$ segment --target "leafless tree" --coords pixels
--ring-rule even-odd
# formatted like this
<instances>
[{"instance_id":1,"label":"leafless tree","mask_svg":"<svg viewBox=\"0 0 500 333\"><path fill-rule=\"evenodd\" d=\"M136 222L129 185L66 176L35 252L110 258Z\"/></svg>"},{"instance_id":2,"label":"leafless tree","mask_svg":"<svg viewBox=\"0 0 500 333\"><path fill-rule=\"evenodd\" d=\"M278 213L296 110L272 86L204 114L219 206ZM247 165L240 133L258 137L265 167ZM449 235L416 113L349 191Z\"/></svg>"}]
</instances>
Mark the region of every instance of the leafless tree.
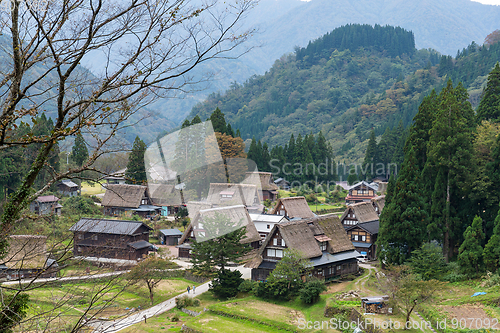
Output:
<instances>
[{"instance_id":1,"label":"leafless tree","mask_svg":"<svg viewBox=\"0 0 500 333\"><path fill-rule=\"evenodd\" d=\"M251 31L238 31L238 22L255 4L255 0L232 1L220 3L216 0L204 0L196 3L182 0L60 0L10 0L0 13L0 30L2 38L9 41L8 47L3 46L2 73L0 80L0 150L41 143L36 158L19 186L5 204L0 223L0 254L6 255L8 248L7 237L24 217L23 212L34 197L38 196L59 180L86 170L100 171L93 168L93 163L106 152L118 150L116 137L145 115L138 113L141 108L159 97L175 95L175 91L188 91L192 85L200 81L191 74L194 68L210 59L225 57L249 37ZM56 144L77 133L92 137L88 160L83 165L62 172L51 170L52 179L37 191L31 190L37 176L45 166L50 153ZM54 127L49 135L37 135L31 132L22 136L16 135L16 130L21 123L29 124L43 110L54 110ZM80 66L93 58L92 72ZM3 311L8 311L8 305L4 302ZM22 295L21 291L13 295Z\"/></svg>"}]
</instances>

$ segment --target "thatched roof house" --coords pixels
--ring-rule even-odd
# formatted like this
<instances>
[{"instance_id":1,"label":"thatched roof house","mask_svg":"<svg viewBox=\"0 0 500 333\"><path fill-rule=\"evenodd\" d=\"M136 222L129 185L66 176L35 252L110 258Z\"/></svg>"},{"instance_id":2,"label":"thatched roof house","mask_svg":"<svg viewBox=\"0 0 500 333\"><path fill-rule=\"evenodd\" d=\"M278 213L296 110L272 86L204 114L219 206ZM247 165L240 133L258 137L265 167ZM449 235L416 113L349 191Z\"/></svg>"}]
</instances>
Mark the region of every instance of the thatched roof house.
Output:
<instances>
[{"instance_id":1,"label":"thatched roof house","mask_svg":"<svg viewBox=\"0 0 500 333\"><path fill-rule=\"evenodd\" d=\"M213 208L200 210L196 216L188 226L179 241L179 257L185 258L189 258L191 247L187 244L194 239L198 241L213 239L243 227L247 230L241 243L246 244L250 244L254 248L258 248L260 244L261 238L254 225L244 205ZM220 223L215 221L221 216Z\"/></svg>"},{"instance_id":2,"label":"thatched roof house","mask_svg":"<svg viewBox=\"0 0 500 333\"><path fill-rule=\"evenodd\" d=\"M110 184L106 186L106 191L102 201L102 205L104 209L105 214L110 215L117 215L126 211L131 211L142 216L150 215L159 212L161 208L153 205L147 186L123 184Z\"/></svg>"},{"instance_id":3,"label":"thatched roof house","mask_svg":"<svg viewBox=\"0 0 500 333\"><path fill-rule=\"evenodd\" d=\"M385 195L380 195L382 196L377 196L371 199L372 206L374 207L375 211L378 215L380 215L385 205Z\"/></svg>"},{"instance_id":4,"label":"thatched roof house","mask_svg":"<svg viewBox=\"0 0 500 333\"><path fill-rule=\"evenodd\" d=\"M3 263L0 267L0 276L9 279L28 278L36 276L43 277L54 277L58 267L56 262L48 257L48 253L46 247L47 236L31 235L13 235L8 237L9 247L9 251L3 259Z\"/></svg>"},{"instance_id":5,"label":"thatched roof house","mask_svg":"<svg viewBox=\"0 0 500 333\"><path fill-rule=\"evenodd\" d=\"M266 172L247 172L246 177L243 183L256 185L258 189L260 200L268 200L275 201L277 197L278 192L278 187L273 181L272 177L272 173Z\"/></svg>"},{"instance_id":6,"label":"thatched roof house","mask_svg":"<svg viewBox=\"0 0 500 333\"><path fill-rule=\"evenodd\" d=\"M374 221L378 221L379 217L373 206L371 202L362 202L347 206L347 207L340 219L343 225L346 227L360 223L362 223Z\"/></svg>"},{"instance_id":7,"label":"thatched roof house","mask_svg":"<svg viewBox=\"0 0 500 333\"><path fill-rule=\"evenodd\" d=\"M331 280L340 276L357 272L358 268L356 257L360 255L354 248L339 220L335 214L330 214L307 219L289 221L276 224L262 245L256 257L249 262L246 267L252 268L252 280L265 280L272 270L276 267L276 263L284 256L284 249L289 248L297 250L303 254L305 258L310 259L314 268L313 274L327 280Z\"/></svg>"},{"instance_id":8,"label":"thatched roof house","mask_svg":"<svg viewBox=\"0 0 500 333\"><path fill-rule=\"evenodd\" d=\"M280 198L274 208L270 213L274 215L281 215L286 217L290 219L297 218L313 218L315 215L311 210L308 205L306 199L302 196L297 197Z\"/></svg>"},{"instance_id":9,"label":"thatched roof house","mask_svg":"<svg viewBox=\"0 0 500 333\"><path fill-rule=\"evenodd\" d=\"M260 204L259 195L258 196L257 186L253 184L243 184L221 183L211 183L207 199L207 201L215 207L228 206L243 205L247 207L255 206Z\"/></svg>"}]
</instances>

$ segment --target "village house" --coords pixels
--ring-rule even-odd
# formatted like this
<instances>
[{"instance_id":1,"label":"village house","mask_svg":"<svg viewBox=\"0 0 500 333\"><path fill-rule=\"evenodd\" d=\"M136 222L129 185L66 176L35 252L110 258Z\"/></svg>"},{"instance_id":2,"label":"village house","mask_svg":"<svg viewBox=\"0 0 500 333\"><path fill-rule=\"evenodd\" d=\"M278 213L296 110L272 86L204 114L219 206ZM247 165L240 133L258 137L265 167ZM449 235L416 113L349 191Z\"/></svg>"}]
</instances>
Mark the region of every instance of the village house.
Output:
<instances>
[{"instance_id":1,"label":"village house","mask_svg":"<svg viewBox=\"0 0 500 333\"><path fill-rule=\"evenodd\" d=\"M371 198L376 197L378 189L378 185L374 183L375 184L370 184L364 181L362 181L349 188L349 192L345 199L347 204L352 204L360 202L370 202Z\"/></svg>"},{"instance_id":2,"label":"village house","mask_svg":"<svg viewBox=\"0 0 500 333\"><path fill-rule=\"evenodd\" d=\"M30 205L30 211L38 215L61 215L61 210L63 206L59 204L59 198L53 195L49 195L45 196L40 196L35 199Z\"/></svg>"},{"instance_id":3,"label":"village house","mask_svg":"<svg viewBox=\"0 0 500 333\"><path fill-rule=\"evenodd\" d=\"M128 260L138 260L144 258L153 247L149 242L149 235L152 228L142 222L104 219L82 218L69 229L74 233L74 247L73 252L74 256L85 257L106 258Z\"/></svg>"},{"instance_id":4,"label":"village house","mask_svg":"<svg viewBox=\"0 0 500 333\"><path fill-rule=\"evenodd\" d=\"M283 222L288 221L285 217L280 215L258 214L249 214L251 219L263 241L273 228L275 224Z\"/></svg>"},{"instance_id":5,"label":"village house","mask_svg":"<svg viewBox=\"0 0 500 333\"><path fill-rule=\"evenodd\" d=\"M290 182L286 181L287 180L283 178L279 178L274 181L274 182L278 187L279 189L287 191L290 190Z\"/></svg>"},{"instance_id":6,"label":"village house","mask_svg":"<svg viewBox=\"0 0 500 333\"><path fill-rule=\"evenodd\" d=\"M182 236L183 234L184 233L177 229L161 229L159 230L160 236L160 241L162 245L178 245L179 240Z\"/></svg>"},{"instance_id":7,"label":"village house","mask_svg":"<svg viewBox=\"0 0 500 333\"><path fill-rule=\"evenodd\" d=\"M50 258L49 254L46 249L47 236L31 235L13 235L8 237L9 249L7 255L3 258L3 262L0 266L0 279L5 279L9 280L18 279L27 279L36 277L45 278L56 277L59 267L56 261Z\"/></svg>"},{"instance_id":8,"label":"village house","mask_svg":"<svg viewBox=\"0 0 500 333\"><path fill-rule=\"evenodd\" d=\"M247 172L246 177L243 183L248 184L252 184L256 185L258 189L259 199L263 201L267 200L276 201L278 194L278 186L273 182L272 173L266 172Z\"/></svg>"},{"instance_id":9,"label":"village house","mask_svg":"<svg viewBox=\"0 0 500 333\"><path fill-rule=\"evenodd\" d=\"M341 223L347 228L354 225L367 222L378 221L379 217L371 202L361 202L356 204L348 205L343 214L340 218Z\"/></svg>"},{"instance_id":10,"label":"village house","mask_svg":"<svg viewBox=\"0 0 500 333\"><path fill-rule=\"evenodd\" d=\"M354 248L339 220L335 214L329 214L307 219L289 221L275 224L272 230L265 240L255 258L245 265L252 269L251 276L253 281L264 281L275 268L277 264L285 254L285 249L289 248L297 250L306 258L310 260L313 268L311 274L326 281L331 281L350 274L358 273L358 262L356 258L361 256Z\"/></svg>"},{"instance_id":11,"label":"village house","mask_svg":"<svg viewBox=\"0 0 500 333\"><path fill-rule=\"evenodd\" d=\"M166 216L177 213L181 207L183 207L181 194L180 190L175 189L175 185L171 184L148 184L149 191L151 199L153 205L161 207L161 215Z\"/></svg>"},{"instance_id":12,"label":"village house","mask_svg":"<svg viewBox=\"0 0 500 333\"><path fill-rule=\"evenodd\" d=\"M294 197L280 198L273 209L268 214L284 216L288 219L300 218L298 219L311 218L316 216L311 210L306 201L305 197L300 196L298 197Z\"/></svg>"},{"instance_id":13,"label":"village house","mask_svg":"<svg viewBox=\"0 0 500 333\"><path fill-rule=\"evenodd\" d=\"M385 195L380 195L382 196L377 196L371 199L371 202L374 209L377 214L379 217L385 205Z\"/></svg>"},{"instance_id":14,"label":"village house","mask_svg":"<svg viewBox=\"0 0 500 333\"><path fill-rule=\"evenodd\" d=\"M106 191L102 201L102 205L104 208L104 214L111 216L117 216L126 212L129 212L144 217L152 216L160 213L162 207L154 206L151 200L148 188L147 186L122 184L111 184L106 186Z\"/></svg>"},{"instance_id":15,"label":"village house","mask_svg":"<svg viewBox=\"0 0 500 333\"><path fill-rule=\"evenodd\" d=\"M263 213L265 208L261 203L256 185L250 184L215 183L211 183L210 186L206 202L208 202L213 208L229 206L244 205L250 213Z\"/></svg>"},{"instance_id":16,"label":"village house","mask_svg":"<svg viewBox=\"0 0 500 333\"><path fill-rule=\"evenodd\" d=\"M64 179L66 180L62 180L59 184L57 184L58 193L68 196L77 196L79 193L79 189L80 189L79 185L68 179Z\"/></svg>"},{"instance_id":17,"label":"village house","mask_svg":"<svg viewBox=\"0 0 500 333\"><path fill-rule=\"evenodd\" d=\"M126 183L125 175L126 169L127 168L124 168L103 178L104 184L102 184L103 189L104 187L105 189L107 185L112 184L120 184L122 185Z\"/></svg>"},{"instance_id":18,"label":"village house","mask_svg":"<svg viewBox=\"0 0 500 333\"><path fill-rule=\"evenodd\" d=\"M353 245L360 254L367 257L367 259L372 260L376 259L376 242L378 234L379 228L379 221L377 220L375 221L362 223L351 226L346 229L347 235L351 240Z\"/></svg>"},{"instance_id":19,"label":"village house","mask_svg":"<svg viewBox=\"0 0 500 333\"><path fill-rule=\"evenodd\" d=\"M229 230L235 231L239 228L244 227L246 231L245 235L241 242L242 244L246 244L253 249L259 248L261 242L261 238L254 225L244 205L231 206L205 209L200 209L196 216L188 226L180 239L177 247L179 250L179 258L190 259L192 248L190 244L193 240L201 241L208 238L212 239L222 235ZM227 225L222 228L213 226L215 219L222 216L224 221L219 222ZM210 229L218 233L222 230L222 234L216 234L210 233Z\"/></svg>"}]
</instances>

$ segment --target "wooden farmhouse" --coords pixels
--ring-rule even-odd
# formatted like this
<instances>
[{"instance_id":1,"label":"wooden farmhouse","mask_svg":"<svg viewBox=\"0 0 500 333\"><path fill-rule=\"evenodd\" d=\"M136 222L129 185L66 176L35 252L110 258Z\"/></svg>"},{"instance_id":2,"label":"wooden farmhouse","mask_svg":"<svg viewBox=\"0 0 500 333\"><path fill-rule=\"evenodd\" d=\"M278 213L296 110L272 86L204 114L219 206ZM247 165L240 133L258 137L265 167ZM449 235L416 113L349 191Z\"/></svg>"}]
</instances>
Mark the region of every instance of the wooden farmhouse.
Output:
<instances>
[{"instance_id":1,"label":"wooden farmhouse","mask_svg":"<svg viewBox=\"0 0 500 333\"><path fill-rule=\"evenodd\" d=\"M274 181L274 182L278 187L279 189L286 190L286 191L290 190L290 182L283 178L279 178Z\"/></svg>"},{"instance_id":2,"label":"wooden farmhouse","mask_svg":"<svg viewBox=\"0 0 500 333\"><path fill-rule=\"evenodd\" d=\"M350 188L345 200L347 204L352 204L362 202L370 202L371 198L376 197L378 189L378 185L374 184L369 184L365 181L361 181Z\"/></svg>"},{"instance_id":3,"label":"wooden farmhouse","mask_svg":"<svg viewBox=\"0 0 500 333\"><path fill-rule=\"evenodd\" d=\"M38 215L61 215L61 210L63 206L59 204L59 198L53 195L48 195L46 196L40 196L35 199L30 205L30 211L31 211Z\"/></svg>"},{"instance_id":4,"label":"wooden farmhouse","mask_svg":"<svg viewBox=\"0 0 500 333\"><path fill-rule=\"evenodd\" d=\"M258 189L259 199L262 201L267 200L276 201L278 193L278 186L274 182L272 177L272 173L266 172L247 172L245 180L243 182L247 184L252 184L256 185Z\"/></svg>"},{"instance_id":5,"label":"wooden farmhouse","mask_svg":"<svg viewBox=\"0 0 500 333\"><path fill-rule=\"evenodd\" d=\"M370 260L376 259L376 242L378 234L379 228L379 221L366 222L354 225L346 229L349 238L351 239L352 243L356 249L361 255L366 256Z\"/></svg>"},{"instance_id":6,"label":"wooden farmhouse","mask_svg":"<svg viewBox=\"0 0 500 333\"><path fill-rule=\"evenodd\" d=\"M244 205L249 212L254 213L262 213L264 210L264 206L262 205L260 200L257 186L252 184L243 184L221 183L211 183L206 201L211 204L212 208L221 207Z\"/></svg>"},{"instance_id":7,"label":"wooden farmhouse","mask_svg":"<svg viewBox=\"0 0 500 333\"><path fill-rule=\"evenodd\" d=\"M190 259L192 248L190 244L193 240L202 241L222 236L229 231L233 231L242 227L246 228L246 233L242 241L243 244L247 244L253 249L259 248L261 242L261 238L254 225L244 205L222 207L199 210L196 216L188 226L180 239L177 247L179 250L179 258L183 258ZM224 221L217 226L214 226L214 221L222 216Z\"/></svg>"},{"instance_id":8,"label":"wooden farmhouse","mask_svg":"<svg viewBox=\"0 0 500 333\"><path fill-rule=\"evenodd\" d=\"M124 185L126 182L125 176L126 168L124 168L103 178L104 183L105 182L101 187L106 188L107 185L112 184L119 184Z\"/></svg>"},{"instance_id":9,"label":"wooden farmhouse","mask_svg":"<svg viewBox=\"0 0 500 333\"><path fill-rule=\"evenodd\" d=\"M175 185L171 184L148 184L149 192L152 204L156 206L161 207L161 215L166 216L177 213L182 206L182 199L180 190L175 190Z\"/></svg>"},{"instance_id":10,"label":"wooden farmhouse","mask_svg":"<svg viewBox=\"0 0 500 333\"><path fill-rule=\"evenodd\" d=\"M107 258L129 260L138 260L146 256L152 246L149 242L149 235L152 228L141 222L103 219L82 218L69 229L74 233L74 256L103 258Z\"/></svg>"},{"instance_id":11,"label":"wooden farmhouse","mask_svg":"<svg viewBox=\"0 0 500 333\"><path fill-rule=\"evenodd\" d=\"M275 268L277 263L283 258L286 248L292 248L297 250L310 260L313 268L312 275L327 281L335 280L343 276L358 272L358 262L356 258L360 255L354 248L338 218L335 214L329 214L307 219L296 220L275 224L272 230L265 240L255 258L245 265L252 269L251 275L253 281L264 281Z\"/></svg>"},{"instance_id":12,"label":"wooden farmhouse","mask_svg":"<svg viewBox=\"0 0 500 333\"><path fill-rule=\"evenodd\" d=\"M80 188L79 185L68 179L64 179L66 180L62 180L59 184L57 184L58 193L68 196L77 196Z\"/></svg>"},{"instance_id":13,"label":"wooden farmhouse","mask_svg":"<svg viewBox=\"0 0 500 333\"><path fill-rule=\"evenodd\" d=\"M50 258L46 248L47 236L31 235L13 235L8 237L9 247L9 251L2 260L0 267L0 278L9 280L26 279L38 277L43 278L56 277L59 267L56 261Z\"/></svg>"},{"instance_id":14,"label":"wooden farmhouse","mask_svg":"<svg viewBox=\"0 0 500 333\"><path fill-rule=\"evenodd\" d=\"M347 228L347 227L361 223L376 221L378 221L379 217L373 206L371 202L362 202L360 203L354 204L347 206L347 207L343 214L340 218L341 223Z\"/></svg>"},{"instance_id":15,"label":"wooden farmhouse","mask_svg":"<svg viewBox=\"0 0 500 333\"><path fill-rule=\"evenodd\" d=\"M311 210L307 203L305 197L301 196L299 197L292 197L282 198L278 199L277 203L273 210L268 214L284 216L288 219L300 218L298 219L311 218L315 217L315 214Z\"/></svg>"},{"instance_id":16,"label":"wooden farmhouse","mask_svg":"<svg viewBox=\"0 0 500 333\"><path fill-rule=\"evenodd\" d=\"M129 211L133 214L136 214L142 217L146 217L157 214L161 211L161 207L154 206L150 197L148 186L121 184L111 184L106 186L106 191L102 201L102 205L104 208L104 214L111 216L117 216Z\"/></svg>"}]
</instances>

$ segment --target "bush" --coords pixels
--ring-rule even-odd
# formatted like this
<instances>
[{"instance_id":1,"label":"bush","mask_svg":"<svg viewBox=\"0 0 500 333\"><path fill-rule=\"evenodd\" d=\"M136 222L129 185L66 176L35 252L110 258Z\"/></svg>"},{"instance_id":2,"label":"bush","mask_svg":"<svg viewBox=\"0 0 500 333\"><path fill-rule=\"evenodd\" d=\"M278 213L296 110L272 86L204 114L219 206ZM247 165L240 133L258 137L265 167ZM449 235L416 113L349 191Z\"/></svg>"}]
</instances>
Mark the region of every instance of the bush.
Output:
<instances>
[{"instance_id":1,"label":"bush","mask_svg":"<svg viewBox=\"0 0 500 333\"><path fill-rule=\"evenodd\" d=\"M98 206L94 204L94 200L87 196L81 196L76 196L70 197L64 202L63 213L67 214L76 215L102 215Z\"/></svg>"},{"instance_id":2,"label":"bush","mask_svg":"<svg viewBox=\"0 0 500 333\"><path fill-rule=\"evenodd\" d=\"M195 305L194 304L194 299L187 296L183 296L175 299L176 305L177 308L180 309Z\"/></svg>"},{"instance_id":3,"label":"bush","mask_svg":"<svg viewBox=\"0 0 500 333\"><path fill-rule=\"evenodd\" d=\"M257 283L256 281L249 280L245 280L239 285L238 289L240 292L247 293L252 293L253 289L256 287Z\"/></svg>"},{"instance_id":4,"label":"bush","mask_svg":"<svg viewBox=\"0 0 500 333\"><path fill-rule=\"evenodd\" d=\"M238 288L244 280L241 277L242 273L238 271L232 271L225 269L219 271L217 277L213 281L210 287L214 295L222 299L226 299L231 297L235 297L238 293Z\"/></svg>"},{"instance_id":5,"label":"bush","mask_svg":"<svg viewBox=\"0 0 500 333\"><path fill-rule=\"evenodd\" d=\"M319 296L322 292L327 290L326 286L324 282L324 281L317 279L312 279L314 280L307 281L302 289L299 290L299 293L301 301L307 304L311 304L316 302L319 300Z\"/></svg>"},{"instance_id":6,"label":"bush","mask_svg":"<svg viewBox=\"0 0 500 333\"><path fill-rule=\"evenodd\" d=\"M179 320L179 315L177 314L175 314L171 319L172 322L178 322Z\"/></svg>"}]
</instances>

